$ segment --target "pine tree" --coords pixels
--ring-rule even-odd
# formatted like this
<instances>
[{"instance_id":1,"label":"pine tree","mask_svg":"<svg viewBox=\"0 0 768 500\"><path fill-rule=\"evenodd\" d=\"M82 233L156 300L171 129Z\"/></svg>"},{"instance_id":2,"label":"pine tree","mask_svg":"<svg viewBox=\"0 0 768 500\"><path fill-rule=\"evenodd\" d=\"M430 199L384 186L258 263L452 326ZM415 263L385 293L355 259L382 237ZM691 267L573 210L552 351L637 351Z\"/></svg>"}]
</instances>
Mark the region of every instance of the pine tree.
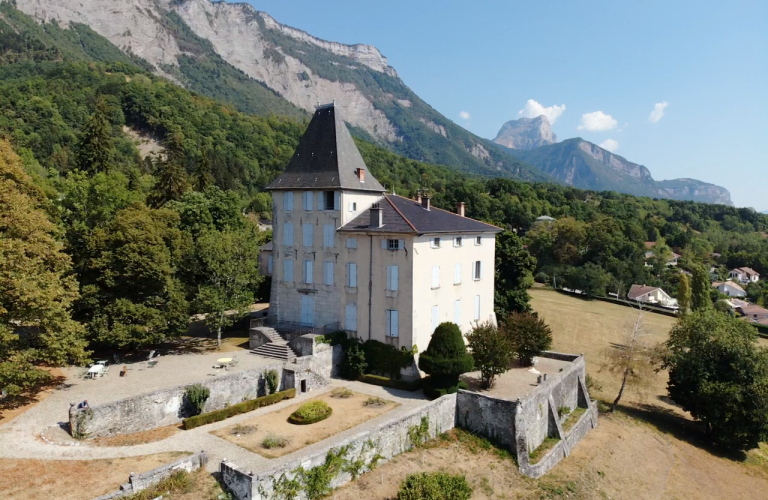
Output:
<instances>
[{"instance_id":1,"label":"pine tree","mask_svg":"<svg viewBox=\"0 0 768 500\"><path fill-rule=\"evenodd\" d=\"M76 146L78 168L91 173L105 172L111 168L113 160L114 146L112 134L112 127L108 117L108 109L106 101L102 95L96 99L94 112L85 124L81 132L79 140Z\"/></svg>"},{"instance_id":2,"label":"pine tree","mask_svg":"<svg viewBox=\"0 0 768 500\"><path fill-rule=\"evenodd\" d=\"M182 144L184 136L180 133L176 133L171 138L167 152L166 159L160 163L158 170L156 174L157 180L149 197L148 201L150 205L156 208L163 206L167 201L178 201L188 189L188 181L187 174L184 168L183 163L184 154Z\"/></svg>"},{"instance_id":3,"label":"pine tree","mask_svg":"<svg viewBox=\"0 0 768 500\"><path fill-rule=\"evenodd\" d=\"M706 310L712 308L712 301L710 297L710 290L711 286L708 274L705 268L700 265L692 266L692 273L693 275L691 289L691 309L694 311Z\"/></svg>"},{"instance_id":4,"label":"pine tree","mask_svg":"<svg viewBox=\"0 0 768 500\"><path fill-rule=\"evenodd\" d=\"M679 308L680 313L683 314L687 313L691 307L691 287L689 278L686 274L682 273L680 276L677 293L677 297Z\"/></svg>"},{"instance_id":5,"label":"pine tree","mask_svg":"<svg viewBox=\"0 0 768 500\"><path fill-rule=\"evenodd\" d=\"M194 190L200 192L204 192L207 187L213 184L214 180L211 171L211 163L208 154L207 145L203 150L199 161L196 167L194 181Z\"/></svg>"}]
</instances>

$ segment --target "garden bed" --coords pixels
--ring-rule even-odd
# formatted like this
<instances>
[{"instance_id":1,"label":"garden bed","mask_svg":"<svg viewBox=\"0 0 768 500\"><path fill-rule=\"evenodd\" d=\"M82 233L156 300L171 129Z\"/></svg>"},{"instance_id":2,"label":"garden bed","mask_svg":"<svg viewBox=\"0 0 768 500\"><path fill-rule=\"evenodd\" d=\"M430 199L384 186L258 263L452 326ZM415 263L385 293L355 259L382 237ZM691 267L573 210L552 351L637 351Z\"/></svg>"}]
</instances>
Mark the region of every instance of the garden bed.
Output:
<instances>
[{"instance_id":1,"label":"garden bed","mask_svg":"<svg viewBox=\"0 0 768 500\"><path fill-rule=\"evenodd\" d=\"M296 425L289 423L288 419L301 405L299 404L261 415L242 422L238 425L255 428L255 431L244 434L232 433L235 425L212 432L212 434L268 458L277 458L337 434L394 409L399 405L391 401L382 400L387 404L365 404L371 397L367 395L353 392L350 397L333 397L330 392L308 401L325 401L332 409L332 414L327 418L309 425Z\"/></svg>"},{"instance_id":2,"label":"garden bed","mask_svg":"<svg viewBox=\"0 0 768 500\"><path fill-rule=\"evenodd\" d=\"M587 410L586 408L578 407L570 413L562 423L563 431L566 435L574 425L578 422L581 417Z\"/></svg>"}]
</instances>

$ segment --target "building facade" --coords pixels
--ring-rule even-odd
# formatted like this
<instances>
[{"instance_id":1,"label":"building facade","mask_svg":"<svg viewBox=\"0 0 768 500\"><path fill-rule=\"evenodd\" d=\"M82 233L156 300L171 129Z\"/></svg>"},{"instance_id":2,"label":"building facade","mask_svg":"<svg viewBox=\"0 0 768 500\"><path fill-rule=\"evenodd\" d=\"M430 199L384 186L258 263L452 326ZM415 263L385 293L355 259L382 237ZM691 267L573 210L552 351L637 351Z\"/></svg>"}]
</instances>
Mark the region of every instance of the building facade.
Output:
<instances>
[{"instance_id":1,"label":"building facade","mask_svg":"<svg viewBox=\"0 0 768 500\"><path fill-rule=\"evenodd\" d=\"M455 321L466 332L476 321L495 320L493 305L495 242L496 227L465 217L462 203L455 213L434 208L427 197L415 200L385 193L384 188L369 172L336 108L332 104L318 107L285 172L268 186L273 197L273 277L269 312L278 323L339 329L364 340L372 339L399 347L425 349L437 323Z\"/></svg>"}]
</instances>

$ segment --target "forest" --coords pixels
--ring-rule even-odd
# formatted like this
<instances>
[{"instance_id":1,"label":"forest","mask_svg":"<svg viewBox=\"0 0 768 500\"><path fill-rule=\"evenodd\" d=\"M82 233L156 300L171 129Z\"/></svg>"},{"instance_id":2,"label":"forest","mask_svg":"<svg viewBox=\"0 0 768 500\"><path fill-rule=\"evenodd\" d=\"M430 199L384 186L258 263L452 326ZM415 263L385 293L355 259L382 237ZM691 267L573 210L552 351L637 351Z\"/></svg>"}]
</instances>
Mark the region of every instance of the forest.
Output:
<instances>
[{"instance_id":1,"label":"forest","mask_svg":"<svg viewBox=\"0 0 768 500\"><path fill-rule=\"evenodd\" d=\"M287 164L308 121L299 115L246 114L235 104L207 97L150 74L140 59L127 56L86 27L77 27L80 42L72 40L72 31L48 25L17 29L24 22L8 4L0 4L5 19L15 19L15 29L0 20L0 318L0 388L17 395L42 383L48 374L36 366L84 362L94 349L135 349L154 345L185 333L190 314L208 313L209 327L220 335L230 320L222 311L243 308L263 296L257 265L258 249L271 235L258 229L257 219L271 217L271 196L263 189ZM534 183L468 174L456 165L435 165L408 159L359 138L357 144L372 174L389 190L408 197L426 191L435 205L452 211L460 200L466 203L467 215L505 228L497 243L496 302L499 313L528 310L527 290L535 280L560 283L598 295L626 292L633 283L660 285L675 296L680 272L664 265L672 250L682 255L679 269L713 265L721 273L732 267L748 266L768 274L768 218L750 209L636 197L612 192L592 192L549 183ZM142 155L136 137L156 143L162 152ZM750 288L750 298L763 305L768 296L759 284ZM653 258L645 259L647 241L656 242ZM542 214L556 219L550 223L536 223Z\"/></svg>"}]
</instances>

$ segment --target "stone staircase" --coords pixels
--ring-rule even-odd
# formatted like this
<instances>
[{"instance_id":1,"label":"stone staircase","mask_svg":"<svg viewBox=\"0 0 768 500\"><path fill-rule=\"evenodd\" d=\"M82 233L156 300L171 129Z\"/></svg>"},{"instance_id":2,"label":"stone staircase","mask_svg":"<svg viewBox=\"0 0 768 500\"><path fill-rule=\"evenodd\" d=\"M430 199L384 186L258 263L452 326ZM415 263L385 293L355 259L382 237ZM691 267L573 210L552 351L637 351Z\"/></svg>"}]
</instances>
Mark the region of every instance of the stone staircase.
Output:
<instances>
[{"instance_id":1,"label":"stone staircase","mask_svg":"<svg viewBox=\"0 0 768 500\"><path fill-rule=\"evenodd\" d=\"M294 350L290 347L288 343L277 331L272 328L264 327L258 329L269 338L270 341L250 351L254 354L285 361L294 361L297 356Z\"/></svg>"}]
</instances>

